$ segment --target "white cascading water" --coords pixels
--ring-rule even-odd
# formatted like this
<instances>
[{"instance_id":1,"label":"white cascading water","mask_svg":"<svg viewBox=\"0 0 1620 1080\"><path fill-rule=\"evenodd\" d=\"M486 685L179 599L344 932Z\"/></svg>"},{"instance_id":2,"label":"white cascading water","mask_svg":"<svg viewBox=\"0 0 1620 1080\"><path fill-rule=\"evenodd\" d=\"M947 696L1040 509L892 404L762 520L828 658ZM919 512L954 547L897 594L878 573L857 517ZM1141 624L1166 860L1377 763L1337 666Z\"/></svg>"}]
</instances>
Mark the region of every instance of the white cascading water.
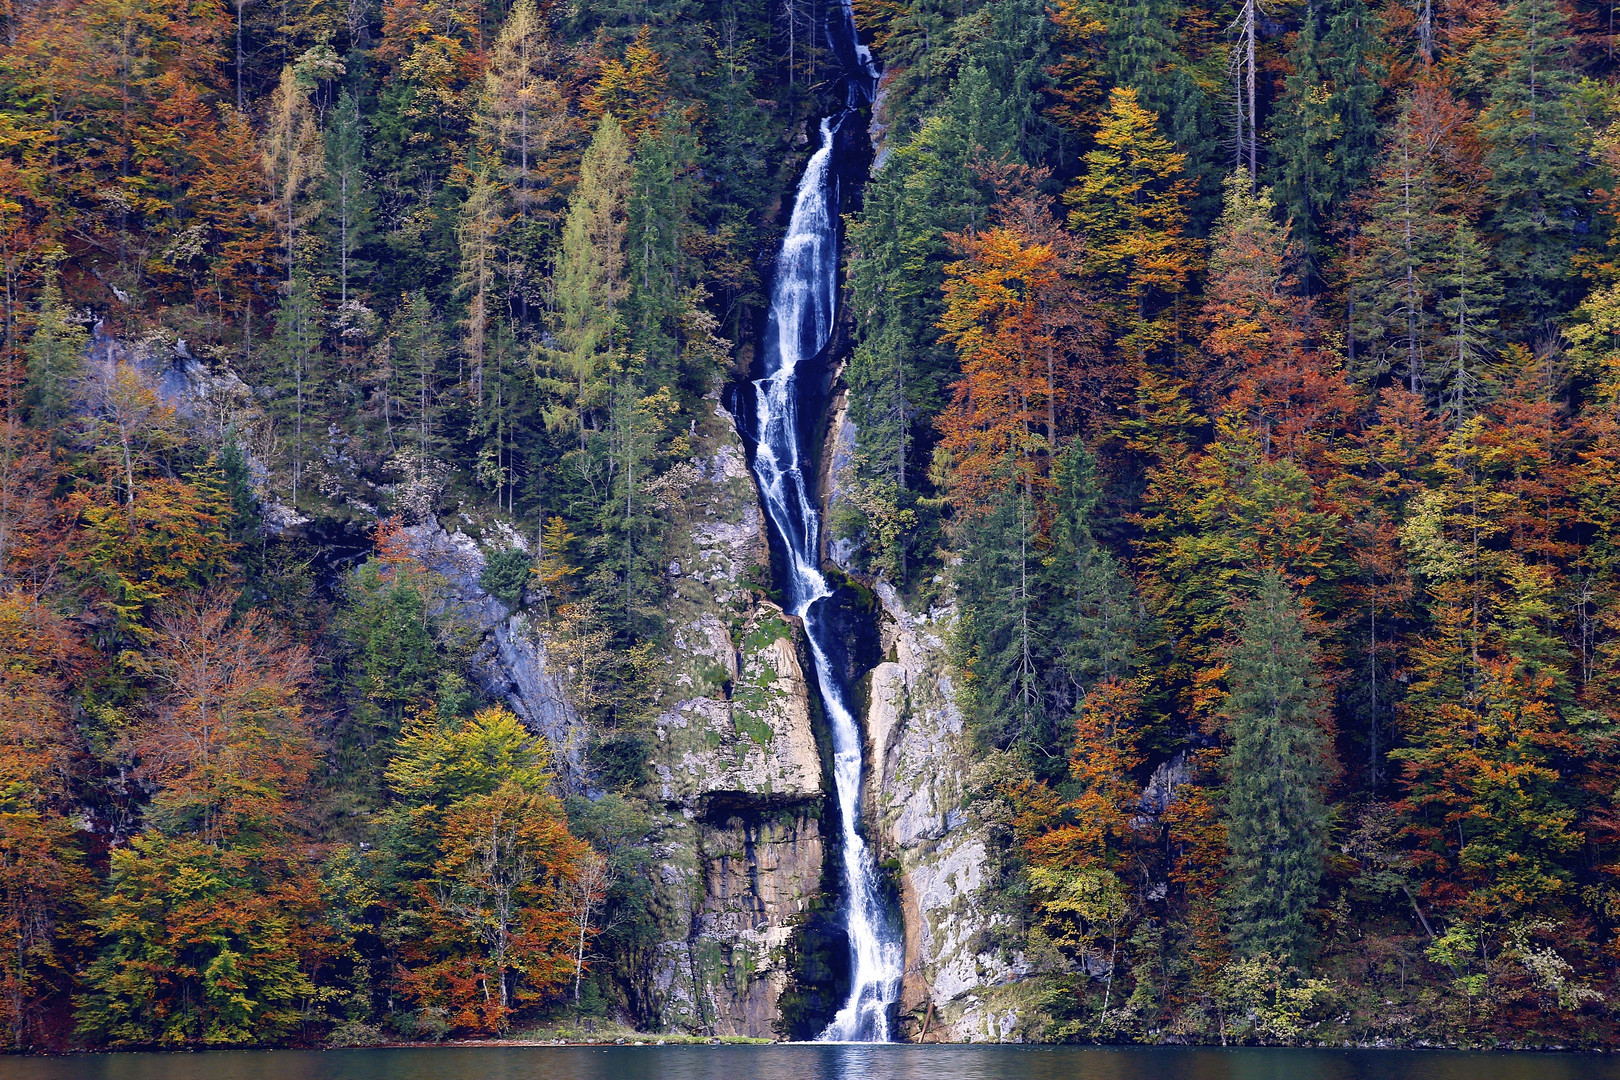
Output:
<instances>
[{"instance_id":1,"label":"white cascading water","mask_svg":"<svg viewBox=\"0 0 1620 1080\"><path fill-rule=\"evenodd\" d=\"M834 593L819 568L819 512L802 465L798 403L800 367L823 352L833 332L838 284L838 178L834 167L835 137L843 123L857 116L858 105L871 99L876 72L869 52L858 43L849 4L844 0L841 25L830 29L835 54L844 59L848 106L835 117L821 121L821 145L806 166L776 266L764 343L764 377L756 381L757 439L754 467L767 515L781 539L787 559L789 609L803 620L833 737L835 786L842 826L846 924L851 950L850 996L819 1039L837 1042L889 1042L891 1009L899 994L904 946L879 890L873 857L861 833L862 737L849 705L848 692L825 647L833 628L824 618L826 600Z\"/></svg>"}]
</instances>

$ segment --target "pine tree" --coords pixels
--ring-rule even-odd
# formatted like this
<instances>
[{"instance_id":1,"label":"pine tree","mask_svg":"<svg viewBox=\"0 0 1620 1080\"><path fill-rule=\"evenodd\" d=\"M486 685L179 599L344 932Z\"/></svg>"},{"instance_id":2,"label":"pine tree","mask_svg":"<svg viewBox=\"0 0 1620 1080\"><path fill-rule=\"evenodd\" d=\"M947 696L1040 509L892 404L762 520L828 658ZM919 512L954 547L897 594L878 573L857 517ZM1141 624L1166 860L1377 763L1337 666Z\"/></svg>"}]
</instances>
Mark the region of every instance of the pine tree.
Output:
<instances>
[{"instance_id":1,"label":"pine tree","mask_svg":"<svg viewBox=\"0 0 1620 1080\"><path fill-rule=\"evenodd\" d=\"M1338 137L1330 159L1332 185L1327 193L1329 209L1364 184L1372 169L1378 150L1379 124L1375 110L1381 97L1385 68L1380 58L1382 22L1368 10L1365 0L1331 0L1326 10L1327 32L1322 39L1322 53L1319 63L1329 85L1328 107L1338 121Z\"/></svg>"},{"instance_id":2,"label":"pine tree","mask_svg":"<svg viewBox=\"0 0 1620 1080\"><path fill-rule=\"evenodd\" d=\"M1340 119L1330 104L1331 92L1320 66L1319 14L1313 2L1304 11L1295 44L1289 55L1291 71L1284 79L1284 93L1274 112L1272 153L1276 179L1275 188L1278 206L1298 236L1309 238L1335 192L1329 154L1340 136Z\"/></svg>"},{"instance_id":3,"label":"pine tree","mask_svg":"<svg viewBox=\"0 0 1620 1080\"><path fill-rule=\"evenodd\" d=\"M1059 747L1058 717L1051 714L1044 699L1043 675L1049 659L1040 632L1041 615L1047 608L1037 534L1039 508L1025 484L1008 483L962 535L965 542L956 576L965 615L958 624L956 646L964 681L964 710L982 742L1001 747L1022 746L1038 759ZM1054 770L1062 761L1058 757L1045 759Z\"/></svg>"},{"instance_id":4,"label":"pine tree","mask_svg":"<svg viewBox=\"0 0 1620 1080\"><path fill-rule=\"evenodd\" d=\"M1480 45L1470 58L1489 91L1478 127L1486 146L1484 162L1491 172L1487 187L1493 206L1491 225L1497 236L1502 265L1510 269L1509 292L1528 320L1539 326L1565 307L1577 233L1586 219L1581 152L1581 130L1574 99L1572 38L1561 7L1553 0L1517 0L1505 9L1496 36Z\"/></svg>"},{"instance_id":5,"label":"pine tree","mask_svg":"<svg viewBox=\"0 0 1620 1080\"><path fill-rule=\"evenodd\" d=\"M1223 816L1229 851L1226 903L1234 943L1244 955L1268 954L1299 962L1309 950L1311 937L1308 921L1323 873L1326 820L1322 787L1326 778L1326 733L1321 725L1325 704L1317 669L1318 649L1308 636L1296 599L1279 572L1265 571L1245 611L1240 639L1229 657L1228 692L1222 711L1230 744L1224 758Z\"/></svg>"},{"instance_id":6,"label":"pine tree","mask_svg":"<svg viewBox=\"0 0 1620 1080\"><path fill-rule=\"evenodd\" d=\"M350 299L350 281L365 276L370 264L357 259L356 255L369 238L375 199L365 169L365 125L357 99L345 88L335 104L325 138L324 160L326 171L323 198L329 236L328 249L339 288L339 303L346 306Z\"/></svg>"},{"instance_id":7,"label":"pine tree","mask_svg":"<svg viewBox=\"0 0 1620 1080\"><path fill-rule=\"evenodd\" d=\"M1040 0L998 0L986 7L986 33L970 47L970 58L958 80L966 79L969 68L978 73L991 100L998 102L1001 125L1007 133L1006 143L999 147L985 141L985 148L1004 160L1034 164L1041 161L1051 142L1051 133L1041 114L1041 98L1052 53L1049 41L1051 26L1045 3Z\"/></svg>"},{"instance_id":8,"label":"pine tree","mask_svg":"<svg viewBox=\"0 0 1620 1080\"><path fill-rule=\"evenodd\" d=\"M940 342L936 324L944 308L942 287L953 252L948 235L963 232L984 215L988 197L979 183L962 183L971 173L972 143L957 117L933 117L911 138L897 144L864 190L862 209L851 217L847 246L850 253L849 302L857 344L844 376L850 387L850 418L857 429L857 472L872 533L883 532L880 523L910 521L914 527L890 530L892 542L876 539L874 555L901 577L913 551L928 549L930 529L920 521L919 494L925 491L932 414L937 411L955 364L954 350Z\"/></svg>"}]
</instances>

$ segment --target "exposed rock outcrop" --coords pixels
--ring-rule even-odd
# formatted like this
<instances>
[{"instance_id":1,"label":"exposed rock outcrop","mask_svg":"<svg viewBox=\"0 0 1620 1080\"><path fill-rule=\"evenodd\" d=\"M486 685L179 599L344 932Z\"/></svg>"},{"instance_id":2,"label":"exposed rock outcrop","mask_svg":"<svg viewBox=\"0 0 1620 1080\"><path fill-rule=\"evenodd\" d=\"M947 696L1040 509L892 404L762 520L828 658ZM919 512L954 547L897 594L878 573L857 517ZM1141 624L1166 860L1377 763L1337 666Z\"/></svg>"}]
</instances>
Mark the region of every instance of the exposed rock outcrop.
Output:
<instances>
[{"instance_id":1,"label":"exposed rock outcrop","mask_svg":"<svg viewBox=\"0 0 1620 1080\"><path fill-rule=\"evenodd\" d=\"M758 498L730 417L717 407L710 454L694 462L694 475L681 500L688 523L678 531L668 572L675 588L670 610L672 648L664 659L670 692L656 718L652 779L669 817L660 837L659 920L664 932L652 975L658 1024L711 1034L773 1035L778 1017L778 1001L787 982L786 953L798 920L821 892L823 769L812 724L810 695L797 644L798 628L776 605L753 598L750 583L769 580L769 556Z\"/></svg>"},{"instance_id":2,"label":"exposed rock outcrop","mask_svg":"<svg viewBox=\"0 0 1620 1080\"><path fill-rule=\"evenodd\" d=\"M484 546L465 532L448 533L437 522L406 527L403 531L417 560L449 582L447 605L458 620L484 634L472 664L485 693L505 701L514 713L552 746L556 768L569 787L576 790L584 786L585 725L568 699L565 674L550 659L539 629L526 612L514 612L496 598L485 593L479 583L487 562ZM516 540L509 534L500 538L509 542Z\"/></svg>"},{"instance_id":3,"label":"exposed rock outcrop","mask_svg":"<svg viewBox=\"0 0 1620 1080\"><path fill-rule=\"evenodd\" d=\"M634 1018L650 1026L708 1034L773 1035L787 975L784 961L799 918L820 895L823 866L823 768L812 723L810 692L800 658L797 626L774 604L757 598L758 582L768 580L769 558L757 496L732 421L719 408L696 440L704 452L672 473L664 498L672 532L667 611L670 631L649 759L656 808L650 842L659 861L653 912L661 933L645 975L648 1015ZM549 658L538 620L485 593L479 584L489 551L525 543L496 523L480 529L483 539L433 523L405 528L414 555L449 584L445 605L461 623L482 634L474 668L485 692L503 700L554 748L558 770L571 790L587 789L587 726L569 700L569 677Z\"/></svg>"},{"instance_id":4,"label":"exposed rock outcrop","mask_svg":"<svg viewBox=\"0 0 1620 1080\"><path fill-rule=\"evenodd\" d=\"M877 783L869 789L869 818L876 826L886 856L899 862L899 890L906 937L906 959L901 1008L910 1037L920 1037L926 1020L928 1041L1022 1041L1019 1009L1004 1002L1025 972L1020 962L982 944L998 918L986 901L986 837L967 812L967 778L974 760L971 739L955 703L946 647L955 612L949 605L918 613L910 612L892 587L880 580L875 589L882 603L881 639L887 659L871 672L866 729Z\"/></svg>"}]
</instances>

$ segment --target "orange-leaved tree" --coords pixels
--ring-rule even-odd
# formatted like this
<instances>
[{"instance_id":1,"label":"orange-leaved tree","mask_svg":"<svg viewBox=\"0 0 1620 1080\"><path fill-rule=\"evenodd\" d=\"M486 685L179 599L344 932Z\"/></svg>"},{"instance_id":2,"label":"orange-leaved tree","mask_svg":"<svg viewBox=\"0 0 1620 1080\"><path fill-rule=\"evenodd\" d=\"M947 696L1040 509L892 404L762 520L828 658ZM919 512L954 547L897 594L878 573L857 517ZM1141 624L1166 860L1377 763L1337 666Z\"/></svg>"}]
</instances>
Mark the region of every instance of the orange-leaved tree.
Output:
<instances>
[{"instance_id":1,"label":"orange-leaved tree","mask_svg":"<svg viewBox=\"0 0 1620 1080\"><path fill-rule=\"evenodd\" d=\"M146 831L112 853L109 889L93 925L100 937L100 953L86 970L78 1017L80 1034L98 1041L131 1046L249 1045L285 1041L309 1014L316 990L308 972L327 950L312 866L299 843L298 800L314 767L314 744L301 697L312 675L308 654L257 612L231 619L233 595L205 594L171 602L157 615L145 654L125 657L127 670L153 687L149 706L135 715L125 742L138 776L154 789Z\"/></svg>"},{"instance_id":2,"label":"orange-leaved tree","mask_svg":"<svg viewBox=\"0 0 1620 1080\"><path fill-rule=\"evenodd\" d=\"M233 596L207 593L199 599L178 603L157 616L154 642L140 665L159 690L155 704L134 730L129 745L138 762L136 774L157 788L149 814L167 832L195 836L213 845L249 838L272 840L294 830L300 794L308 783L316 759L311 727L302 699L315 671L307 649L288 640L284 630L256 610L232 619Z\"/></svg>"},{"instance_id":3,"label":"orange-leaved tree","mask_svg":"<svg viewBox=\"0 0 1620 1080\"><path fill-rule=\"evenodd\" d=\"M1083 958L1099 953L1103 937L1107 939L1103 1016L1109 1005L1120 934L1129 914L1128 890L1119 873L1125 852L1134 840L1141 796L1129 773L1142 759L1135 745L1139 705L1139 689L1130 683L1110 678L1094 686L1081 706L1076 722L1076 740L1070 758L1071 782L1077 793L1060 805L1055 827L1026 841L1030 881L1044 924L1056 943Z\"/></svg>"},{"instance_id":4,"label":"orange-leaved tree","mask_svg":"<svg viewBox=\"0 0 1620 1080\"><path fill-rule=\"evenodd\" d=\"M962 376L952 384L952 402L938 420L940 457L948 464L947 483L960 513L983 514L995 493L1016 485L1028 490L1043 483L1056 437L1056 416L1066 393L1063 376L1068 363L1067 323L1073 312L1064 253L1051 243L1032 240L1023 229L1008 225L956 238L964 259L947 266L946 310L940 322L944 340L957 349Z\"/></svg>"},{"instance_id":5,"label":"orange-leaved tree","mask_svg":"<svg viewBox=\"0 0 1620 1080\"><path fill-rule=\"evenodd\" d=\"M0 699L6 703L0 714L0 1018L13 1049L60 1046L75 972L87 944L83 921L94 898L94 881L84 858L81 828L72 813L70 781L83 753L73 726L68 692L72 681L85 673L89 658L67 620L53 613L38 594L13 589L0 595Z\"/></svg>"},{"instance_id":6,"label":"orange-leaved tree","mask_svg":"<svg viewBox=\"0 0 1620 1080\"><path fill-rule=\"evenodd\" d=\"M463 721L443 720L433 708L416 715L401 735L386 774L399 802L393 813L393 854L416 884L400 898L408 913L398 981L402 994L422 1008L441 1009L453 1028L487 1032L504 1030L523 1007L560 993L585 965L585 944L597 928L589 925L589 912L601 895L585 897L585 918L579 918L580 895L574 884L593 859L589 846L569 834L560 803L548 793L547 746L529 733L509 710L495 705Z\"/></svg>"}]
</instances>

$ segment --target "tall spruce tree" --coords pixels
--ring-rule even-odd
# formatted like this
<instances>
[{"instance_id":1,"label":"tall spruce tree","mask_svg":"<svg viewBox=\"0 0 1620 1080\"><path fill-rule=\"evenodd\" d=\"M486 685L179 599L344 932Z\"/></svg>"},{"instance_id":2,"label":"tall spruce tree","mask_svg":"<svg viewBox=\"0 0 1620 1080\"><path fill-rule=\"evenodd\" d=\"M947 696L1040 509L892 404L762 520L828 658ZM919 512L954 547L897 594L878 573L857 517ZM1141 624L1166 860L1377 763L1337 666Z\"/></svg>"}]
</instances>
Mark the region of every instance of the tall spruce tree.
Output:
<instances>
[{"instance_id":1,"label":"tall spruce tree","mask_svg":"<svg viewBox=\"0 0 1620 1080\"><path fill-rule=\"evenodd\" d=\"M392 372L401 379L398 391L411 427L410 441L414 444L418 457L417 468L423 468L442 443L444 436L441 426L440 382L445 355L445 346L440 333L438 317L424 290L416 290L406 295L393 317L390 334L394 359Z\"/></svg>"},{"instance_id":2,"label":"tall spruce tree","mask_svg":"<svg viewBox=\"0 0 1620 1080\"><path fill-rule=\"evenodd\" d=\"M1361 0L1330 0L1325 9L1328 30L1322 40L1321 68L1329 83L1329 106L1338 119L1338 139L1330 159L1333 183L1330 193L1330 206L1364 183L1377 156L1379 129L1376 112L1386 71L1380 56L1382 23Z\"/></svg>"},{"instance_id":3,"label":"tall spruce tree","mask_svg":"<svg viewBox=\"0 0 1620 1080\"><path fill-rule=\"evenodd\" d=\"M1039 624L1047 607L1037 533L1038 507L1026 484L1010 482L983 515L961 529L965 544L956 578L965 613L958 626L957 647L965 677L966 710L980 740L999 747L1022 747L1036 764L1046 763L1055 776L1063 764L1057 721L1046 709L1042 683L1048 660Z\"/></svg>"},{"instance_id":4,"label":"tall spruce tree","mask_svg":"<svg viewBox=\"0 0 1620 1080\"><path fill-rule=\"evenodd\" d=\"M937 323L943 311L942 283L953 252L947 234L962 232L981 220L991 199L983 184L965 183L975 151L973 138L958 116L932 117L909 139L894 147L864 192L863 206L849 224L849 301L857 344L844 376L850 388L850 415L857 432L856 472L865 489L862 509L879 564L898 579L904 579L911 552L928 550L932 531L919 523L930 448L931 418L943 402L943 387L955 370L953 350L940 342ZM902 522L912 515L912 526L888 531L889 541L882 540L883 522Z\"/></svg>"},{"instance_id":5,"label":"tall spruce tree","mask_svg":"<svg viewBox=\"0 0 1620 1080\"><path fill-rule=\"evenodd\" d=\"M1396 372L1412 394L1429 393L1437 377L1431 369L1447 329L1439 309L1439 296L1454 234L1465 220L1460 186L1444 159L1446 148L1432 137L1426 88L1407 98L1366 197L1363 224L1346 267L1352 305L1350 323L1352 337L1350 374L1360 380L1373 384L1387 373Z\"/></svg>"},{"instance_id":6,"label":"tall spruce tree","mask_svg":"<svg viewBox=\"0 0 1620 1080\"><path fill-rule=\"evenodd\" d=\"M1496 354L1500 346L1498 312L1502 299L1499 276L1488 248L1469 224L1463 223L1454 232L1448 261L1438 279L1440 294L1438 312L1445 330L1433 367L1438 404L1450 423L1460 422L1475 414L1492 395Z\"/></svg>"},{"instance_id":7,"label":"tall spruce tree","mask_svg":"<svg viewBox=\"0 0 1620 1080\"><path fill-rule=\"evenodd\" d=\"M1136 613L1129 583L1114 556L1096 540L1092 524L1101 495L1095 459L1080 440L1071 440L1055 461L1052 473L1052 517L1048 552L1043 562L1044 593L1048 598L1041 629L1057 661L1048 667L1048 694L1054 710L1076 708L1093 685L1104 679L1128 679L1136 669Z\"/></svg>"},{"instance_id":8,"label":"tall spruce tree","mask_svg":"<svg viewBox=\"0 0 1620 1080\"><path fill-rule=\"evenodd\" d=\"M1278 571L1265 571L1244 613L1240 640L1230 655L1223 715L1230 744L1224 760L1225 780L1222 810L1229 852L1226 905L1233 942L1244 955L1270 954L1298 962L1309 951L1311 938L1307 915L1315 902L1323 870L1326 817L1322 788L1326 778L1326 737L1320 719L1327 704L1317 673L1318 648L1307 634L1297 600Z\"/></svg>"},{"instance_id":9,"label":"tall spruce tree","mask_svg":"<svg viewBox=\"0 0 1620 1080\"><path fill-rule=\"evenodd\" d=\"M345 88L333 109L325 138L325 185L323 196L329 240L327 247L330 269L338 284L340 305L350 301L351 282L362 278L371 266L356 257L369 235L375 197L365 172L365 125L358 100Z\"/></svg>"},{"instance_id":10,"label":"tall spruce tree","mask_svg":"<svg viewBox=\"0 0 1620 1080\"><path fill-rule=\"evenodd\" d=\"M74 382L82 366L82 358L89 335L73 318L73 313L64 299L56 269L51 267L41 293L38 312L26 347L27 375L24 398L36 426L52 430L69 415Z\"/></svg>"},{"instance_id":11,"label":"tall spruce tree","mask_svg":"<svg viewBox=\"0 0 1620 1080\"><path fill-rule=\"evenodd\" d=\"M1378 128L1374 111L1380 92L1381 67L1376 56L1376 23L1361 0L1343 0L1324 9L1314 4L1307 6L1290 60L1292 71L1284 80L1285 92L1274 114L1272 151L1276 199L1280 210L1292 223L1294 236L1301 244L1309 272L1314 274L1327 240L1322 230L1334 208L1369 176L1376 153Z\"/></svg>"},{"instance_id":12,"label":"tall spruce tree","mask_svg":"<svg viewBox=\"0 0 1620 1080\"><path fill-rule=\"evenodd\" d=\"M1135 89L1143 106L1162 117L1174 107L1174 72L1178 62L1176 25L1181 5L1175 0L1108 0L1099 10L1104 27L1103 38L1108 76L1117 85Z\"/></svg>"},{"instance_id":13,"label":"tall spruce tree","mask_svg":"<svg viewBox=\"0 0 1620 1080\"><path fill-rule=\"evenodd\" d=\"M1537 329L1564 308L1570 298L1571 257L1586 217L1580 142L1582 129L1574 107L1573 36L1557 0L1517 0L1504 11L1497 34L1477 48L1470 58L1488 94L1478 125L1486 147L1484 162L1491 172L1487 187L1493 207L1490 223L1498 238L1499 258L1510 275L1508 286L1521 316Z\"/></svg>"},{"instance_id":14,"label":"tall spruce tree","mask_svg":"<svg viewBox=\"0 0 1620 1080\"><path fill-rule=\"evenodd\" d=\"M1289 56L1291 71L1284 79L1284 94L1274 110L1273 127L1274 196L1279 209L1292 224L1293 234L1308 246L1313 227L1332 196L1331 151L1339 136L1340 120L1331 107L1327 80L1319 65L1320 44L1318 7L1313 3L1305 8L1294 47Z\"/></svg>"},{"instance_id":15,"label":"tall spruce tree","mask_svg":"<svg viewBox=\"0 0 1620 1080\"><path fill-rule=\"evenodd\" d=\"M324 354L322 348L322 306L308 272L298 270L278 310L272 347L279 371L279 378L292 411L289 437L291 503L296 506L310 449L306 440L306 425L312 405L321 395Z\"/></svg>"},{"instance_id":16,"label":"tall spruce tree","mask_svg":"<svg viewBox=\"0 0 1620 1080\"><path fill-rule=\"evenodd\" d=\"M684 374L679 363L680 314L684 283L682 232L691 216L696 147L691 134L668 123L660 131L646 133L636 145L627 209L627 270L630 288L627 300L627 319L632 349L644 358L649 376L658 384L679 385Z\"/></svg>"}]
</instances>

